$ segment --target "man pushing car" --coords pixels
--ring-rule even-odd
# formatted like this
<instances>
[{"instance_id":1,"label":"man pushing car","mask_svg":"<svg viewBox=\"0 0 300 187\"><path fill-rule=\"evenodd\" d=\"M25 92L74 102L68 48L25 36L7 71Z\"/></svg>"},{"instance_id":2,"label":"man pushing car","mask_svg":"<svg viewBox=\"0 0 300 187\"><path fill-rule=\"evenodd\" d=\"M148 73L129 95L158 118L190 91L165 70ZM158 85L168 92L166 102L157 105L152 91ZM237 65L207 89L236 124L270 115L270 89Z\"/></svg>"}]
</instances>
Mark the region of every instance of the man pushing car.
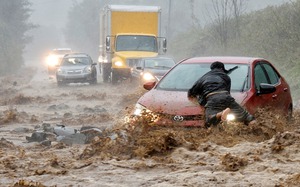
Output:
<instances>
[{"instance_id":1,"label":"man pushing car","mask_svg":"<svg viewBox=\"0 0 300 187\"><path fill-rule=\"evenodd\" d=\"M226 120L228 114L231 113L235 115L236 121L242 122L246 125L254 124L256 122L254 117L247 111L236 102L234 98L230 94L231 84L231 80L228 74L238 67L236 67L226 71L224 64L221 62L217 61L212 63L210 67L211 71L208 72L198 79L194 84L188 91L188 99L192 101L196 99L199 104L205 108L205 127L209 127L212 125L216 125L222 121Z\"/></svg>"}]
</instances>

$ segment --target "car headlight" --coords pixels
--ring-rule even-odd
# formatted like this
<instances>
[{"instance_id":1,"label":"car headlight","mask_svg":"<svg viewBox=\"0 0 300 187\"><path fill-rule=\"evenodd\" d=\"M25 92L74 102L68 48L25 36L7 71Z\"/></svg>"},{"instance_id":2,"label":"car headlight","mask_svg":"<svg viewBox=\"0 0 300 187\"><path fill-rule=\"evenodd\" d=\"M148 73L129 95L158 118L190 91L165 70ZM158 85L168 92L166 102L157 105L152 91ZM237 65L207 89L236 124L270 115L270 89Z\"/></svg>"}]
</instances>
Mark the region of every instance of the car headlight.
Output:
<instances>
[{"instance_id":1,"label":"car headlight","mask_svg":"<svg viewBox=\"0 0 300 187\"><path fill-rule=\"evenodd\" d=\"M135 108L133 114L137 116L141 116L143 114L141 113L149 112L150 114L151 111L147 109L147 108L142 105L138 103L135 105Z\"/></svg>"},{"instance_id":2,"label":"car headlight","mask_svg":"<svg viewBox=\"0 0 300 187\"><path fill-rule=\"evenodd\" d=\"M54 67L55 66L59 63L59 58L58 57L54 55L49 55L51 56L48 56L46 61L48 66Z\"/></svg>"},{"instance_id":3,"label":"car headlight","mask_svg":"<svg viewBox=\"0 0 300 187\"><path fill-rule=\"evenodd\" d=\"M60 68L57 69L57 74L65 74L65 71Z\"/></svg>"},{"instance_id":4,"label":"car headlight","mask_svg":"<svg viewBox=\"0 0 300 187\"><path fill-rule=\"evenodd\" d=\"M86 67L83 71L85 73L91 73L92 72L92 68L90 66Z\"/></svg>"},{"instance_id":5,"label":"car headlight","mask_svg":"<svg viewBox=\"0 0 300 187\"><path fill-rule=\"evenodd\" d=\"M145 74L144 72L142 76L143 80L148 81L153 80L156 78L150 73L146 72Z\"/></svg>"},{"instance_id":6,"label":"car headlight","mask_svg":"<svg viewBox=\"0 0 300 187\"><path fill-rule=\"evenodd\" d=\"M129 119L133 119L133 121L140 121L148 123L148 124L156 122L159 118L159 114L156 114L142 105L137 103L133 112L133 113L130 118L126 118Z\"/></svg>"}]
</instances>

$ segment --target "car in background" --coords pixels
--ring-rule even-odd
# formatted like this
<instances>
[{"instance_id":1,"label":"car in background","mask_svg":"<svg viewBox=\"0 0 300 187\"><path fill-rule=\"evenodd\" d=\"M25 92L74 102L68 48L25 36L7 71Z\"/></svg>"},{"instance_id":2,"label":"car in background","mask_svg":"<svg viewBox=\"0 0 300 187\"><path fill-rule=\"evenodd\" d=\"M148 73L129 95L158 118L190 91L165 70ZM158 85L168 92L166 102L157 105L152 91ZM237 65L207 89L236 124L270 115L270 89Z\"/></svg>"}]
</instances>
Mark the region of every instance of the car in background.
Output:
<instances>
[{"instance_id":1,"label":"car in background","mask_svg":"<svg viewBox=\"0 0 300 187\"><path fill-rule=\"evenodd\" d=\"M64 56L66 54L72 53L72 52L71 48L58 48L54 49L47 55L46 60L47 68L49 76L54 76L56 71L57 66L60 62L61 60Z\"/></svg>"},{"instance_id":2,"label":"car in background","mask_svg":"<svg viewBox=\"0 0 300 187\"><path fill-rule=\"evenodd\" d=\"M152 118L151 123L163 125L176 124L186 126L204 126L204 108L199 105L188 100L187 96L187 92L200 77L210 70L210 66L213 62L218 61L223 62L226 69L235 68L229 75L231 79L231 94L237 102L253 114L260 108L269 107L273 110L289 118L292 118L293 105L290 88L288 84L284 78L269 61L262 58L242 57L197 57L184 60L178 63L158 82L153 81L144 84L144 88L148 90L137 102L133 115L136 117L151 114Z\"/></svg>"},{"instance_id":3,"label":"car in background","mask_svg":"<svg viewBox=\"0 0 300 187\"><path fill-rule=\"evenodd\" d=\"M131 74L133 79L138 80L142 85L146 82L153 81L159 81L165 73L171 69L175 64L175 62L172 58L168 57L149 57L145 58L139 59L139 61L133 66Z\"/></svg>"},{"instance_id":4,"label":"car in background","mask_svg":"<svg viewBox=\"0 0 300 187\"><path fill-rule=\"evenodd\" d=\"M59 65L55 66L57 67L56 75L57 85L60 86L64 85L68 83L83 83L87 82L91 84L96 84L97 82L97 78L96 63L94 63L92 59L88 54L82 53L72 53L64 56L61 61Z\"/></svg>"}]
</instances>

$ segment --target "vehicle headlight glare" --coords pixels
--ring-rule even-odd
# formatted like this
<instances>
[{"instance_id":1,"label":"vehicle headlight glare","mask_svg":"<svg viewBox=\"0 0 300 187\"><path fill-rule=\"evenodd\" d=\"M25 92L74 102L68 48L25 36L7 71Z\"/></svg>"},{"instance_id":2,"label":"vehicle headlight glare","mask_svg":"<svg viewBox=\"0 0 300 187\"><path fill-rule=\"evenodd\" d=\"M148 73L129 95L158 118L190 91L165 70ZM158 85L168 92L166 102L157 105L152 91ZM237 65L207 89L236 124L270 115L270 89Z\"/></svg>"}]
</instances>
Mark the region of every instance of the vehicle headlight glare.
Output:
<instances>
[{"instance_id":1,"label":"vehicle headlight glare","mask_svg":"<svg viewBox=\"0 0 300 187\"><path fill-rule=\"evenodd\" d=\"M136 110L135 108L134 115L139 116L141 115L142 110L137 108Z\"/></svg>"},{"instance_id":2,"label":"vehicle headlight glare","mask_svg":"<svg viewBox=\"0 0 300 187\"><path fill-rule=\"evenodd\" d=\"M137 104L135 105L135 109L133 113L133 114L137 116L141 116L142 111L147 109L143 106L139 104Z\"/></svg>"},{"instance_id":3,"label":"vehicle headlight glare","mask_svg":"<svg viewBox=\"0 0 300 187\"><path fill-rule=\"evenodd\" d=\"M155 79L155 77L150 73L144 73L143 75L143 79L147 81Z\"/></svg>"},{"instance_id":4,"label":"vehicle headlight glare","mask_svg":"<svg viewBox=\"0 0 300 187\"><path fill-rule=\"evenodd\" d=\"M54 55L49 55L51 56L48 56L46 61L47 61L48 66L52 66L52 67L57 65L59 61L58 57Z\"/></svg>"},{"instance_id":5,"label":"vehicle headlight glare","mask_svg":"<svg viewBox=\"0 0 300 187\"><path fill-rule=\"evenodd\" d=\"M120 61L116 61L114 64L117 66L122 66L124 64Z\"/></svg>"}]
</instances>

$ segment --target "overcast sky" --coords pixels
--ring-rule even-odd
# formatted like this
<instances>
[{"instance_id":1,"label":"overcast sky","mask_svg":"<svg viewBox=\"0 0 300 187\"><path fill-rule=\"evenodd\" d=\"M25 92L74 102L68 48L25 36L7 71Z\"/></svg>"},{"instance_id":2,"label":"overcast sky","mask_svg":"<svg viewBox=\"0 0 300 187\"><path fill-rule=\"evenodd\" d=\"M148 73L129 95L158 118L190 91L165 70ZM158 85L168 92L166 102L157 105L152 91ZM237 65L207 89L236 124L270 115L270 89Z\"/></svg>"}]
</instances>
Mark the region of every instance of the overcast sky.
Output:
<instances>
[{"instance_id":1,"label":"overcast sky","mask_svg":"<svg viewBox=\"0 0 300 187\"><path fill-rule=\"evenodd\" d=\"M58 28L60 28L64 27L69 9L71 8L74 1L80 2L82 0L29 0L32 4L32 10L31 21L34 23L41 25L47 25L54 26Z\"/></svg>"}]
</instances>

